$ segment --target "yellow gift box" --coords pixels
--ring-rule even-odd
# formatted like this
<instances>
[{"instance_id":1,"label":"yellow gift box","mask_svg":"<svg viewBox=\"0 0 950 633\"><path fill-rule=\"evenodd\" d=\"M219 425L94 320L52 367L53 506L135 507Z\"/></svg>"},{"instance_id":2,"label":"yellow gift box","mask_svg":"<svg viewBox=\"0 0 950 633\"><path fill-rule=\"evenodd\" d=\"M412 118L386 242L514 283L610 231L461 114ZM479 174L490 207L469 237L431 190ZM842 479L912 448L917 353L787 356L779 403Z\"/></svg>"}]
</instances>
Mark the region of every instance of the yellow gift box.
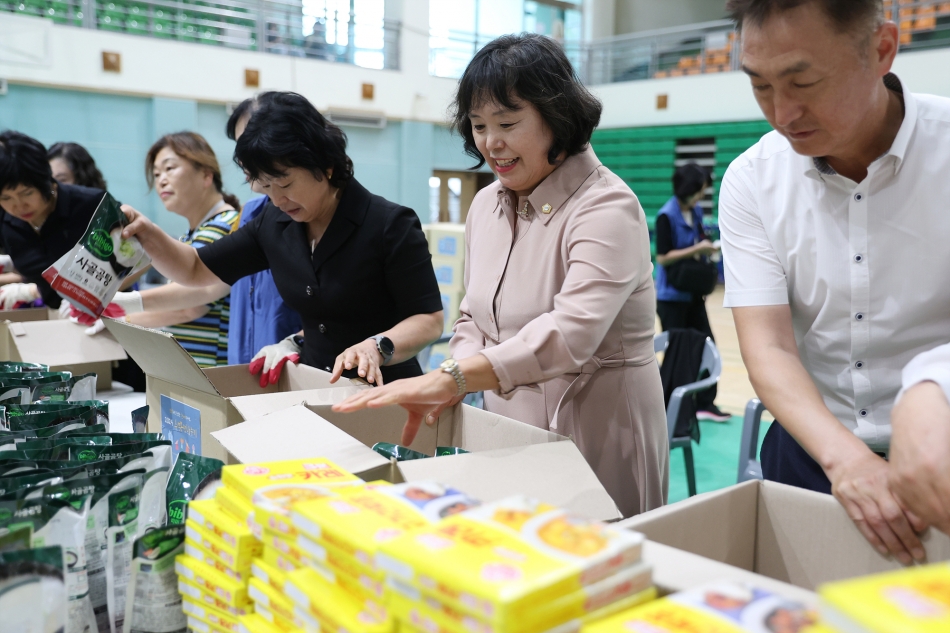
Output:
<instances>
[{"instance_id":1,"label":"yellow gift box","mask_svg":"<svg viewBox=\"0 0 950 633\"><path fill-rule=\"evenodd\" d=\"M290 573L287 578L286 593L299 608L315 616L332 630L344 629L348 631L361 631L365 633L389 633L394 630L394 620L388 617L384 618L371 610L364 609L356 599L313 569L303 568Z\"/></svg>"},{"instance_id":2,"label":"yellow gift box","mask_svg":"<svg viewBox=\"0 0 950 633\"><path fill-rule=\"evenodd\" d=\"M229 567L237 571L249 570L252 559L261 555L262 551L262 543L254 537L241 541L240 547L233 546L215 534L190 519L185 523L186 531L186 537L198 544L205 550L211 553Z\"/></svg>"},{"instance_id":3,"label":"yellow gift box","mask_svg":"<svg viewBox=\"0 0 950 633\"><path fill-rule=\"evenodd\" d=\"M383 543L377 558L378 565L392 576L416 586L440 600L487 621L506 623L528 615L538 605L556 600L609 577L639 562L644 537L637 533L613 528L600 522L570 515L564 510L521 496L514 496L448 518L438 524Z\"/></svg>"},{"instance_id":4,"label":"yellow gift box","mask_svg":"<svg viewBox=\"0 0 950 633\"><path fill-rule=\"evenodd\" d=\"M229 546L238 552L254 548L256 539L245 520L240 520L223 506L215 499L193 500L188 504L188 520L221 539Z\"/></svg>"},{"instance_id":5,"label":"yellow gift box","mask_svg":"<svg viewBox=\"0 0 950 633\"><path fill-rule=\"evenodd\" d=\"M250 578L250 570L238 571L230 568L226 563L203 548L197 543L191 539L185 538L185 554L210 566L219 571L240 582L246 583Z\"/></svg>"},{"instance_id":6,"label":"yellow gift box","mask_svg":"<svg viewBox=\"0 0 950 633\"><path fill-rule=\"evenodd\" d=\"M182 602L182 610L188 616L202 621L213 626L223 629L232 633L238 633L239 626L238 621L238 616L234 616L225 612L214 609L194 601L187 597L183 597Z\"/></svg>"},{"instance_id":7,"label":"yellow gift box","mask_svg":"<svg viewBox=\"0 0 950 633\"><path fill-rule=\"evenodd\" d=\"M209 593L229 605L238 607L249 603L246 583L242 583L217 570L201 561L186 555L182 554L175 558L175 569L179 577Z\"/></svg>"}]
</instances>

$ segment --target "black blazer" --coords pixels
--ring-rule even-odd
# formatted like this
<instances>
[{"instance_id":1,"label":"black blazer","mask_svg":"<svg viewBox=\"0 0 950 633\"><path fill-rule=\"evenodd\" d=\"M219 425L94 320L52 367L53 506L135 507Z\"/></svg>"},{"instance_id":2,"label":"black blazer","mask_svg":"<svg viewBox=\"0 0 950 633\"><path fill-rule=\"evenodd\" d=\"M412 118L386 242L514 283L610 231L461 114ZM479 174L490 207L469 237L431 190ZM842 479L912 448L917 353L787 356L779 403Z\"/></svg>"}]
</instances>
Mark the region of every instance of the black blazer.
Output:
<instances>
[{"instance_id":1,"label":"black blazer","mask_svg":"<svg viewBox=\"0 0 950 633\"><path fill-rule=\"evenodd\" d=\"M198 254L203 263L224 282L231 284L243 277L269 268L283 301L300 314L305 334L303 363L330 371L337 356L350 346L389 329L409 316L442 311L441 298L424 233L415 211L371 194L353 178L343 189L338 207L324 235L312 255L305 225L294 221L270 202L254 219L237 231L199 249ZM418 361L413 360L381 369L386 382L422 374Z\"/></svg>"},{"instance_id":2,"label":"black blazer","mask_svg":"<svg viewBox=\"0 0 950 633\"><path fill-rule=\"evenodd\" d=\"M16 271L22 275L27 283L36 283L44 303L51 308L58 308L62 299L41 276L44 270L54 263L80 241L105 192L101 190L72 185L58 184L57 202L54 209L37 233L30 224L4 212L0 221L0 240L6 253L11 256Z\"/></svg>"}]
</instances>

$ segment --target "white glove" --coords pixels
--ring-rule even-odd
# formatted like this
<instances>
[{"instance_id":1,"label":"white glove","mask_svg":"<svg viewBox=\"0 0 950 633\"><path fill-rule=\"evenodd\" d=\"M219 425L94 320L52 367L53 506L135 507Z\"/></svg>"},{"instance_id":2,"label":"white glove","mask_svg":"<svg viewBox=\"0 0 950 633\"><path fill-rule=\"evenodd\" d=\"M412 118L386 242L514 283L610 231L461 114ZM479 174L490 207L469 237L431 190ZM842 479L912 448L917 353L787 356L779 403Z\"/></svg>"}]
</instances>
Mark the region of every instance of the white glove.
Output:
<instances>
[{"instance_id":1,"label":"white glove","mask_svg":"<svg viewBox=\"0 0 950 633\"><path fill-rule=\"evenodd\" d=\"M15 271L13 263L12 257L8 255L0 254L0 273L9 273Z\"/></svg>"},{"instance_id":2,"label":"white glove","mask_svg":"<svg viewBox=\"0 0 950 633\"><path fill-rule=\"evenodd\" d=\"M130 314L144 312L144 306L142 296L139 291L131 291L127 292L117 292L111 302L116 304L122 308L126 314Z\"/></svg>"},{"instance_id":3,"label":"white glove","mask_svg":"<svg viewBox=\"0 0 950 633\"><path fill-rule=\"evenodd\" d=\"M13 283L0 287L0 308L6 310L13 309L17 303L29 303L34 301L39 298L39 293L36 284L18 283Z\"/></svg>"},{"instance_id":4,"label":"white glove","mask_svg":"<svg viewBox=\"0 0 950 633\"><path fill-rule=\"evenodd\" d=\"M58 310L59 319L70 319L72 310L72 305L67 299L63 299Z\"/></svg>"},{"instance_id":5,"label":"white glove","mask_svg":"<svg viewBox=\"0 0 950 633\"><path fill-rule=\"evenodd\" d=\"M102 319L97 319L93 325L84 330L85 334L89 336L93 336L99 333L105 329L104 323Z\"/></svg>"},{"instance_id":6,"label":"white glove","mask_svg":"<svg viewBox=\"0 0 950 633\"><path fill-rule=\"evenodd\" d=\"M254 374L261 373L260 384L262 388L277 383L284 365L288 362L297 363L302 349L293 341L294 334L275 344L263 347L253 358L249 366L250 373Z\"/></svg>"}]
</instances>

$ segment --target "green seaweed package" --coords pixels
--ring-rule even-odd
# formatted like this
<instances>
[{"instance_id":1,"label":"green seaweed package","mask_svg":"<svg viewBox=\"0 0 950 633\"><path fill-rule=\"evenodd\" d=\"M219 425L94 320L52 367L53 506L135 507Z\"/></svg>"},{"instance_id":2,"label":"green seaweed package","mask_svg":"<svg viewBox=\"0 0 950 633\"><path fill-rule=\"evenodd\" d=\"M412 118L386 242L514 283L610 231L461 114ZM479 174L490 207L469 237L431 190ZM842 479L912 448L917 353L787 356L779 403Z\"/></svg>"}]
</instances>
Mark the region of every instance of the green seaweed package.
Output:
<instances>
[{"instance_id":1,"label":"green seaweed package","mask_svg":"<svg viewBox=\"0 0 950 633\"><path fill-rule=\"evenodd\" d=\"M107 557L107 529L112 526L123 525L137 519L139 502L143 481L144 469L73 480L45 488L43 493L46 498L65 503L86 503L85 499L90 497L87 528L84 537L89 595L93 612L100 632L109 630L106 569Z\"/></svg>"},{"instance_id":2,"label":"green seaweed package","mask_svg":"<svg viewBox=\"0 0 950 633\"><path fill-rule=\"evenodd\" d=\"M21 460L17 461L11 461L4 463L0 463L0 477L14 476L21 474L28 474L29 471L36 469L48 469L44 466L40 466L35 460ZM54 470L50 468L49 470Z\"/></svg>"},{"instance_id":3,"label":"green seaweed package","mask_svg":"<svg viewBox=\"0 0 950 633\"><path fill-rule=\"evenodd\" d=\"M49 366L42 364L13 361L0 361L0 373L14 373L18 372L22 373L33 372L45 372L49 371Z\"/></svg>"},{"instance_id":4,"label":"green seaweed package","mask_svg":"<svg viewBox=\"0 0 950 633\"><path fill-rule=\"evenodd\" d=\"M395 458L398 461L406 461L429 458L430 456L420 452L395 444L384 442L377 442L371 449L385 457L391 459Z\"/></svg>"},{"instance_id":5,"label":"green seaweed package","mask_svg":"<svg viewBox=\"0 0 950 633\"><path fill-rule=\"evenodd\" d=\"M219 479L224 463L217 459L204 457L187 453L179 453L174 466L168 478L166 492L168 525L177 525L185 523L186 509L188 501L198 497L201 491L215 478Z\"/></svg>"},{"instance_id":6,"label":"green seaweed package","mask_svg":"<svg viewBox=\"0 0 950 633\"><path fill-rule=\"evenodd\" d=\"M69 460L71 448L79 446L112 446L112 437L107 436L69 436L57 438L32 440L19 443L16 449L24 452L32 459L55 460Z\"/></svg>"},{"instance_id":7,"label":"green seaweed package","mask_svg":"<svg viewBox=\"0 0 950 633\"><path fill-rule=\"evenodd\" d=\"M25 431L32 431L37 432L42 429L61 425L68 422L75 424L80 423L84 426L91 426L97 423L96 411L91 408L81 407L71 411L34 412L22 415L8 415L10 430L14 432ZM66 428L60 428L55 432L62 432ZM82 428L77 426L76 430Z\"/></svg>"},{"instance_id":8,"label":"green seaweed package","mask_svg":"<svg viewBox=\"0 0 950 633\"><path fill-rule=\"evenodd\" d=\"M86 533L89 510L88 498L80 499L77 508L66 502L44 497L30 497L9 501L0 501L0 537L11 531L16 531L25 527L31 531L30 547L35 548L58 546L62 548L67 600L67 612L65 633L83 633L94 632L96 624L89 595L89 588L86 571Z\"/></svg>"},{"instance_id":9,"label":"green seaweed package","mask_svg":"<svg viewBox=\"0 0 950 633\"><path fill-rule=\"evenodd\" d=\"M93 436L106 436L111 438L113 444L123 444L139 442L161 441L165 439L161 433L132 433L110 432L104 432L96 430L90 430L94 427L86 427L88 428L65 433L65 437L74 438L83 438ZM94 425L98 427L102 425Z\"/></svg>"},{"instance_id":10,"label":"green seaweed package","mask_svg":"<svg viewBox=\"0 0 950 633\"><path fill-rule=\"evenodd\" d=\"M44 428L34 429L26 429L18 431L0 431L0 446L8 444L12 441L17 442L34 439L43 439L51 437L55 437L69 432L82 430L95 431L101 434L107 433L105 426L101 425L86 426L82 420L68 420L65 422Z\"/></svg>"},{"instance_id":11,"label":"green seaweed package","mask_svg":"<svg viewBox=\"0 0 950 633\"><path fill-rule=\"evenodd\" d=\"M96 395L97 374L90 373L79 376L75 376L54 382L47 382L33 385L33 390L31 394L32 401L36 403L73 401L80 400L84 401L94 399Z\"/></svg>"},{"instance_id":12,"label":"green seaweed package","mask_svg":"<svg viewBox=\"0 0 950 633\"><path fill-rule=\"evenodd\" d=\"M16 475L9 477L0 477L0 497L5 497L10 494L25 489L40 488L62 482L62 475L56 472L48 470L41 472L37 472L29 474Z\"/></svg>"},{"instance_id":13,"label":"green seaweed package","mask_svg":"<svg viewBox=\"0 0 950 633\"><path fill-rule=\"evenodd\" d=\"M111 437L112 435L104 424L97 424L90 426L85 426L77 428L69 428L50 432L50 428L37 430L36 435L36 439L43 439L92 435L101 436L106 435Z\"/></svg>"},{"instance_id":14,"label":"green seaweed package","mask_svg":"<svg viewBox=\"0 0 950 633\"><path fill-rule=\"evenodd\" d=\"M149 264L150 259L136 238L123 238L121 234L129 222L120 205L109 193L105 193L79 243L43 272L42 276L61 296L82 311L98 318L117 292L123 280Z\"/></svg>"},{"instance_id":15,"label":"green seaweed package","mask_svg":"<svg viewBox=\"0 0 950 633\"><path fill-rule=\"evenodd\" d=\"M58 546L0 552L0 611L3 615L3 630L43 633L61 633L66 628L68 599L64 567L63 548Z\"/></svg>"},{"instance_id":16,"label":"green seaweed package","mask_svg":"<svg viewBox=\"0 0 950 633\"><path fill-rule=\"evenodd\" d=\"M135 457L119 469L123 472L138 469L145 469L139 511L139 517L138 536L166 524L166 487L171 466L172 454L171 446L156 446Z\"/></svg>"},{"instance_id":17,"label":"green seaweed package","mask_svg":"<svg viewBox=\"0 0 950 633\"><path fill-rule=\"evenodd\" d=\"M148 441L114 444L110 446L75 446L70 448L69 460L85 463L112 459L144 452L159 446L171 446L171 442L167 440ZM1 458L6 451L0 451Z\"/></svg>"},{"instance_id":18,"label":"green seaweed package","mask_svg":"<svg viewBox=\"0 0 950 633\"><path fill-rule=\"evenodd\" d=\"M18 412L25 414L28 413L40 413L72 410L76 409L85 411L86 407L94 409L98 417L95 424L102 424L106 426L108 431L109 421L109 402L101 400L79 400L73 399L65 402L47 401L36 403L22 404L17 404L13 407L14 415Z\"/></svg>"},{"instance_id":19,"label":"green seaweed package","mask_svg":"<svg viewBox=\"0 0 950 633\"><path fill-rule=\"evenodd\" d=\"M124 629L125 633L184 633L187 627L187 621L181 605L182 599L178 589L178 581L175 571L175 557L184 552L185 530L184 525L159 528L140 537L134 542L130 575L127 593Z\"/></svg>"}]
</instances>

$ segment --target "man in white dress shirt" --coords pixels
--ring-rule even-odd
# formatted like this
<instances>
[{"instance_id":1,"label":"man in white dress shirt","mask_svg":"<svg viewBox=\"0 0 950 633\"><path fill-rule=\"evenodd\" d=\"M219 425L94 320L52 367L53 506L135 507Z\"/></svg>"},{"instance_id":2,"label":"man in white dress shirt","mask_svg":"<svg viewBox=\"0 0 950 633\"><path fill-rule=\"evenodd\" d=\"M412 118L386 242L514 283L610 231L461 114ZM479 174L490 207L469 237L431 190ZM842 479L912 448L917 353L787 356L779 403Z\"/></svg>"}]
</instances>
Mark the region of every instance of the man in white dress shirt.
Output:
<instances>
[{"instance_id":1,"label":"man in white dress shirt","mask_svg":"<svg viewBox=\"0 0 950 633\"><path fill-rule=\"evenodd\" d=\"M761 459L765 478L836 495L865 537L883 554L892 553L905 564L925 556L917 533L929 525L890 489L891 467L884 457L891 448L891 410L901 386L901 370L917 356L947 342L950 331L950 177L950 99L911 94L890 71L898 46L897 27L884 19L882 0L731 0L726 4L742 31L742 64L764 115L775 129L731 164L721 185L720 216L726 272L726 306L733 308L742 354L756 392L781 425L773 424L764 441Z\"/></svg>"}]
</instances>

